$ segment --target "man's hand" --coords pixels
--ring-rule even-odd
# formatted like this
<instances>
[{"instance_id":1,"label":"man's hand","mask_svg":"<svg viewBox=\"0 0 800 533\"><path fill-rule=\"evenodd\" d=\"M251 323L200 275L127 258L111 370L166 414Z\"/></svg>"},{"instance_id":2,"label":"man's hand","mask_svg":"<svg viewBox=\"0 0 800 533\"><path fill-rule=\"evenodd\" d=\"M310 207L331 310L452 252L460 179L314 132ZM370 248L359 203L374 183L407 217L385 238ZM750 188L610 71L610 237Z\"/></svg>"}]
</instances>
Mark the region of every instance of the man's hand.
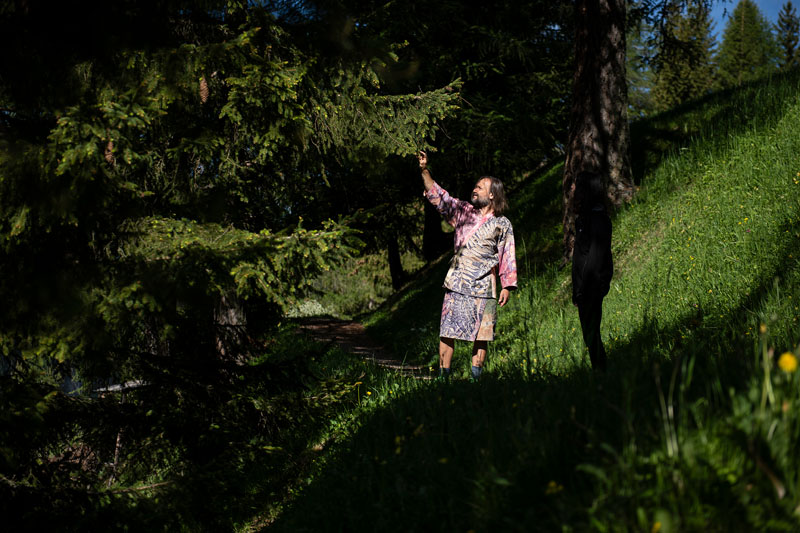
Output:
<instances>
[{"instance_id":1,"label":"man's hand","mask_svg":"<svg viewBox=\"0 0 800 533\"><path fill-rule=\"evenodd\" d=\"M421 171L426 169L427 167L427 156L425 152L423 151L419 151L418 153L418 157L420 169Z\"/></svg>"},{"instance_id":2,"label":"man's hand","mask_svg":"<svg viewBox=\"0 0 800 533\"><path fill-rule=\"evenodd\" d=\"M510 291L506 288L502 289L499 296L498 303L501 307L505 305L508 301L510 295Z\"/></svg>"},{"instance_id":3,"label":"man's hand","mask_svg":"<svg viewBox=\"0 0 800 533\"><path fill-rule=\"evenodd\" d=\"M420 169L423 182L426 192L431 190L434 186L434 182L430 172L427 168L428 159L427 154L423 151L419 151L417 155L419 162Z\"/></svg>"}]
</instances>

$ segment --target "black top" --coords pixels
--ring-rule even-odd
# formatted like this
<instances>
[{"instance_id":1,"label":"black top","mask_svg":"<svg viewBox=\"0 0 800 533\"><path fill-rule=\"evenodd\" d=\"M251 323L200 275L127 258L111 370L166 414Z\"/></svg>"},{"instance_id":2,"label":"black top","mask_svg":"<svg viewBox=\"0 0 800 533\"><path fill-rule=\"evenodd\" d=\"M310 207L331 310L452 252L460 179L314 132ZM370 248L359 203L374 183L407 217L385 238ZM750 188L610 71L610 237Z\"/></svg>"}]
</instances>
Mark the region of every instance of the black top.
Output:
<instances>
[{"instance_id":1,"label":"black top","mask_svg":"<svg viewBox=\"0 0 800 533\"><path fill-rule=\"evenodd\" d=\"M576 220L576 235L574 247L572 267L573 303L579 305L584 302L602 298L608 293L613 272L613 264L611 252L611 239L612 231L611 220L604 210L598 209L579 215Z\"/></svg>"}]
</instances>

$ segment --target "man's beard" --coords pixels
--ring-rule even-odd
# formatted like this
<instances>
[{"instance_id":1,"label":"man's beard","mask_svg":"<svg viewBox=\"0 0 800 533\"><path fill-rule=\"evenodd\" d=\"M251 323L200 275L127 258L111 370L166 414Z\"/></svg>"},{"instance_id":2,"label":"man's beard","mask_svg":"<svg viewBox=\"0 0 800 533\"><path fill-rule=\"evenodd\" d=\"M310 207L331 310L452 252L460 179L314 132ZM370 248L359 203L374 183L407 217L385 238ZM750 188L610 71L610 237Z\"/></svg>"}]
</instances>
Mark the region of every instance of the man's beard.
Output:
<instances>
[{"instance_id":1,"label":"man's beard","mask_svg":"<svg viewBox=\"0 0 800 533\"><path fill-rule=\"evenodd\" d=\"M482 198L476 195L471 198L470 202L476 209L481 209L489 205L490 202L488 198Z\"/></svg>"}]
</instances>

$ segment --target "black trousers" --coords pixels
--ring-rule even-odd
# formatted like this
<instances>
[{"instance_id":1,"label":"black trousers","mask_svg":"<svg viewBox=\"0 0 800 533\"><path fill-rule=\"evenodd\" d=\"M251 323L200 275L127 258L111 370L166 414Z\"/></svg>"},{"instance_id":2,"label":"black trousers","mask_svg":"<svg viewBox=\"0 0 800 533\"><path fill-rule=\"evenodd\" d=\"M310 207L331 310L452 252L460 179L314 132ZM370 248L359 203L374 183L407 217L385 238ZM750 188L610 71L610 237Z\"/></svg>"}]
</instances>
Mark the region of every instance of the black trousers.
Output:
<instances>
[{"instance_id":1,"label":"black trousers","mask_svg":"<svg viewBox=\"0 0 800 533\"><path fill-rule=\"evenodd\" d=\"M607 359L600 332L600 327L602 316L602 306L603 298L599 297L583 302L578 305L579 317L584 341L589 351L590 358L593 369L598 370L605 371Z\"/></svg>"}]
</instances>

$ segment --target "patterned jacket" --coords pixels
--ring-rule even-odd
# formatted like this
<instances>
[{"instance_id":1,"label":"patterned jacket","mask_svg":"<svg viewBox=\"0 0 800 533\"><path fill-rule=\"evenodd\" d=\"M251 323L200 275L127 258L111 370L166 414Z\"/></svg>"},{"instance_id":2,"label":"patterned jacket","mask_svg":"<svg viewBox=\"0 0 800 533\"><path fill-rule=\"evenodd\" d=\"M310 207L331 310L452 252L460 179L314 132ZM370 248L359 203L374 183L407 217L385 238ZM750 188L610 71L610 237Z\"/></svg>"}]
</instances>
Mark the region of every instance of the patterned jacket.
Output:
<instances>
[{"instance_id":1,"label":"patterned jacket","mask_svg":"<svg viewBox=\"0 0 800 533\"><path fill-rule=\"evenodd\" d=\"M479 210L467 202L452 197L435 182L433 187L425 193L426 198L434 205L447 222L455 228L455 252L443 286L454 292L477 297L496 298L496 286L495 275L499 275L501 288L515 288L517 284L517 271L515 253L515 243L511 222L503 216L497 217L490 213L483 218Z\"/></svg>"}]
</instances>

